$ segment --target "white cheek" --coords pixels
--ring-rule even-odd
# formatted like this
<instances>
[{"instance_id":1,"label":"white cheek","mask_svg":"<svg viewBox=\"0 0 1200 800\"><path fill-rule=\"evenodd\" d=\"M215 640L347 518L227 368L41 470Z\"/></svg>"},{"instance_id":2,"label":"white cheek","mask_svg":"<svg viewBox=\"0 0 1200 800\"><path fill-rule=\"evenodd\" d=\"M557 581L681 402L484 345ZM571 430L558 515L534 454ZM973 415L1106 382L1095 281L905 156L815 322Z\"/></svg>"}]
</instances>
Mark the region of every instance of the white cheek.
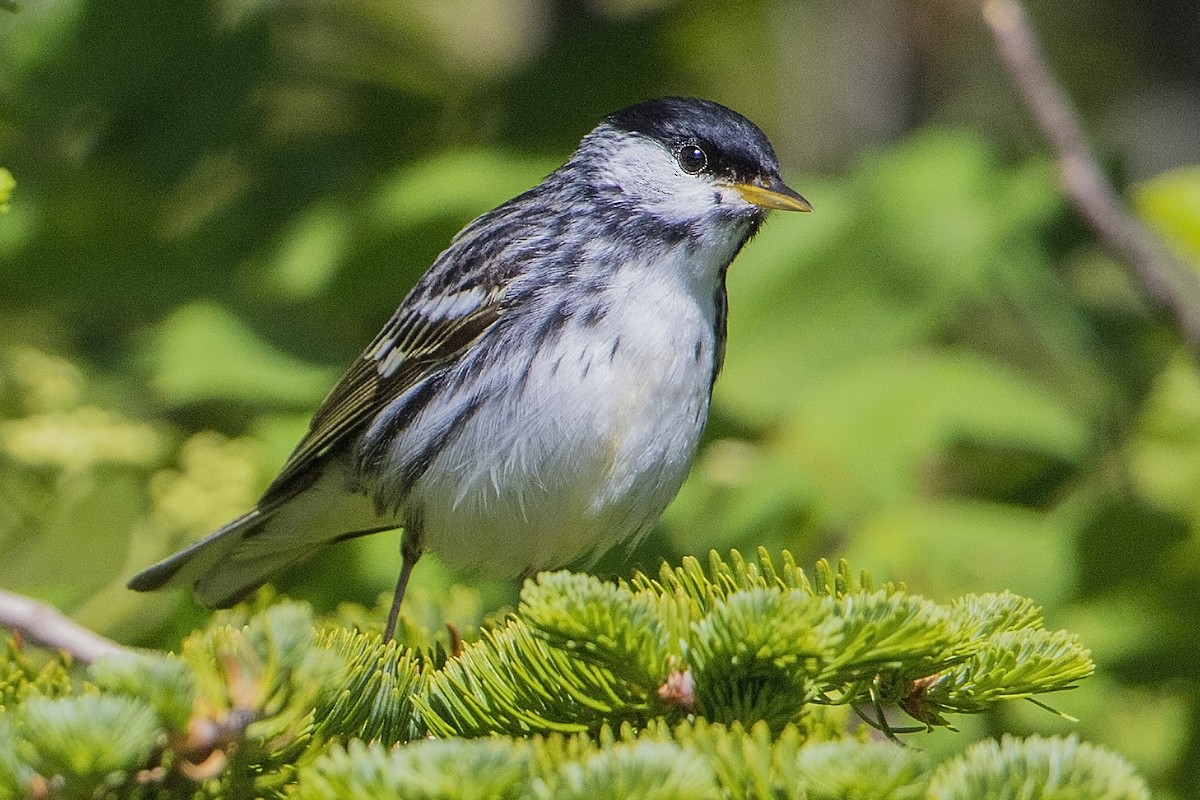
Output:
<instances>
[{"instance_id":1,"label":"white cheek","mask_svg":"<svg viewBox=\"0 0 1200 800\"><path fill-rule=\"evenodd\" d=\"M631 136L612 152L608 165L608 176L621 190L622 194L644 206L648 210L672 219L687 221L705 217L718 206L744 207L750 205L732 189L715 184L708 176L685 174L672 154L659 144L639 137Z\"/></svg>"},{"instance_id":2,"label":"white cheek","mask_svg":"<svg viewBox=\"0 0 1200 800\"><path fill-rule=\"evenodd\" d=\"M673 185L680 182L679 178L688 177L678 166L672 156L660 145L637 136L629 136L610 154L607 164L608 177L626 194L637 198L656 199L670 193Z\"/></svg>"}]
</instances>

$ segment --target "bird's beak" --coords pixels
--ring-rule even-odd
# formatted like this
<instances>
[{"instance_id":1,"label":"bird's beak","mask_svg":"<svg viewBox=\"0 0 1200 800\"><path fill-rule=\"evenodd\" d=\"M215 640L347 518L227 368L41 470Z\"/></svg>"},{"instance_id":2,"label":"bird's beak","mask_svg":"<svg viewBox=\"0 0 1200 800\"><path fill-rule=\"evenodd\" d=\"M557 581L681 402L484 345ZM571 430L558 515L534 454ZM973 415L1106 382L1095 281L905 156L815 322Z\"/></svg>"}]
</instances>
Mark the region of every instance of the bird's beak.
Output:
<instances>
[{"instance_id":1,"label":"bird's beak","mask_svg":"<svg viewBox=\"0 0 1200 800\"><path fill-rule=\"evenodd\" d=\"M729 185L743 198L747 201L762 208L792 211L810 212L814 209L807 200L780 180L774 179L767 179L765 185L760 185L756 183L734 183Z\"/></svg>"}]
</instances>

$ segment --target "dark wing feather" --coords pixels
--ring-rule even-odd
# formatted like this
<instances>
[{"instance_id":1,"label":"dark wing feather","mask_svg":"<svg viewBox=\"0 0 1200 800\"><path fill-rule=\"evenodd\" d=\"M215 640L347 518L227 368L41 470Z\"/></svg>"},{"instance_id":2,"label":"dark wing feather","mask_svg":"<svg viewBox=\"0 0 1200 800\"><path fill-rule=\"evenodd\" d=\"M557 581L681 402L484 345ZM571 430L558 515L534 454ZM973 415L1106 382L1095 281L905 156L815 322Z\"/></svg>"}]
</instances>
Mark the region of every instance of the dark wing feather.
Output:
<instances>
[{"instance_id":1,"label":"dark wing feather","mask_svg":"<svg viewBox=\"0 0 1200 800\"><path fill-rule=\"evenodd\" d=\"M333 448L372 419L389 404L433 371L451 362L496 322L500 315L499 288L493 288L489 293L480 292L480 301L471 308L452 315L437 316L436 303L406 303L337 383L314 415L308 432L294 450L260 500L259 507L266 508L283 502L308 486L304 476L316 473L311 469Z\"/></svg>"}]
</instances>

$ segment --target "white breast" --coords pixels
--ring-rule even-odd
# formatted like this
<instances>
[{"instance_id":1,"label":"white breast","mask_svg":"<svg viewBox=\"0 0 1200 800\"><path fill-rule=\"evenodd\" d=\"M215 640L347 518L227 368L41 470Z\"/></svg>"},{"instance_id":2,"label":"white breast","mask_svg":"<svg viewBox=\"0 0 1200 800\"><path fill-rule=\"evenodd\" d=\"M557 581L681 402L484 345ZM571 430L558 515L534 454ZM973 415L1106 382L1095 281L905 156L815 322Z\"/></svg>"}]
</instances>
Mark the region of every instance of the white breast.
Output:
<instances>
[{"instance_id":1,"label":"white breast","mask_svg":"<svg viewBox=\"0 0 1200 800\"><path fill-rule=\"evenodd\" d=\"M504 393L481 407L413 487L409 504L418 511L426 546L454 564L513 574L535 568L561 565L646 532L674 496L687 473L706 420L714 356L715 298L721 268L732 254L717 253L721 263L655 264L617 270L603 300L609 312L589 327L578 317L567 323L553 344L533 359L522 389ZM525 365L510 360L507 366L515 377Z\"/></svg>"}]
</instances>

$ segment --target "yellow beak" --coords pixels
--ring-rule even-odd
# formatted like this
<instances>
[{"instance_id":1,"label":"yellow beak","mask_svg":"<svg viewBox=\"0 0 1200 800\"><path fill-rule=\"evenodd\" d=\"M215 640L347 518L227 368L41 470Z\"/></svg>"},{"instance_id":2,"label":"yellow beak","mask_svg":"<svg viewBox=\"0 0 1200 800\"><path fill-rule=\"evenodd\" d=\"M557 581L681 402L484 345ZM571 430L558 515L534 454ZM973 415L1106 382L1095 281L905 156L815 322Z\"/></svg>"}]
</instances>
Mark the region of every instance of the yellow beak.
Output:
<instances>
[{"instance_id":1,"label":"yellow beak","mask_svg":"<svg viewBox=\"0 0 1200 800\"><path fill-rule=\"evenodd\" d=\"M766 186L748 183L736 183L731 185L746 201L764 208L791 211L811 212L813 209L810 203L798 193L779 181L772 181Z\"/></svg>"}]
</instances>

